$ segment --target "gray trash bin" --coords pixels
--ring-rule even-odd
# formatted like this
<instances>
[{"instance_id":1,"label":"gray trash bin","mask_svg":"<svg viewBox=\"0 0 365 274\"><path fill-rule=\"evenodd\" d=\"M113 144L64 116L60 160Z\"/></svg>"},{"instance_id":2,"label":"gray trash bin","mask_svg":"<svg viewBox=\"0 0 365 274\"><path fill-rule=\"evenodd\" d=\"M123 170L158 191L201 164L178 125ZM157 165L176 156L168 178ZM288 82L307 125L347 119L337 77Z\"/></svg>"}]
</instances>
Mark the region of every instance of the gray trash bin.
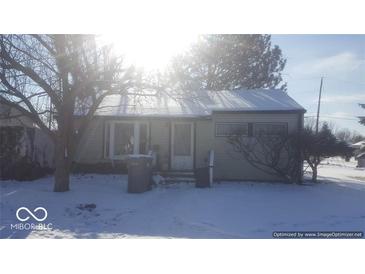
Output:
<instances>
[{"instance_id":1,"label":"gray trash bin","mask_svg":"<svg viewBox=\"0 0 365 274\"><path fill-rule=\"evenodd\" d=\"M152 175L152 156L148 155L129 155L127 159L128 171L128 193L141 193L147 191L151 189Z\"/></svg>"},{"instance_id":2,"label":"gray trash bin","mask_svg":"<svg viewBox=\"0 0 365 274\"><path fill-rule=\"evenodd\" d=\"M196 187L201 188L210 187L209 176L209 167L202 167L204 168L199 168L195 169L194 173L196 181Z\"/></svg>"}]
</instances>

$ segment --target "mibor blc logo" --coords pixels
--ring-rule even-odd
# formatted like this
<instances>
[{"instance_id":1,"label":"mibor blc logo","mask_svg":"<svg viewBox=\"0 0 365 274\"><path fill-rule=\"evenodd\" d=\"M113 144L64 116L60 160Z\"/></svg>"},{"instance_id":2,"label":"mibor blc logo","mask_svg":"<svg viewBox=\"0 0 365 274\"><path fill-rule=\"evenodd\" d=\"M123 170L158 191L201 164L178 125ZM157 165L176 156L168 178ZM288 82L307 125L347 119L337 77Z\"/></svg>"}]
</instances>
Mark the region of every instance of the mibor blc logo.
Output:
<instances>
[{"instance_id":1,"label":"mibor blc logo","mask_svg":"<svg viewBox=\"0 0 365 274\"><path fill-rule=\"evenodd\" d=\"M28 220L29 220L30 216L34 219L39 222L43 221L47 218L48 214L46 209L42 207L38 207L33 210L34 214L26 207L20 207L16 212L16 216L19 221L24 222ZM28 216L27 216L24 218L21 217L19 213L23 211L27 212ZM36 212L40 212L40 214L35 215ZM40 216L37 216L38 215ZM41 217L42 216L44 217Z\"/></svg>"},{"instance_id":2,"label":"mibor blc logo","mask_svg":"<svg viewBox=\"0 0 365 274\"><path fill-rule=\"evenodd\" d=\"M21 223L11 224L11 229L22 230L47 230L52 229L52 223L43 223L43 221L47 219L48 215L48 214L47 210L43 207L38 207L33 210L28 209L30 208L25 207L21 207L17 209L16 214L15 213L16 217Z\"/></svg>"}]
</instances>

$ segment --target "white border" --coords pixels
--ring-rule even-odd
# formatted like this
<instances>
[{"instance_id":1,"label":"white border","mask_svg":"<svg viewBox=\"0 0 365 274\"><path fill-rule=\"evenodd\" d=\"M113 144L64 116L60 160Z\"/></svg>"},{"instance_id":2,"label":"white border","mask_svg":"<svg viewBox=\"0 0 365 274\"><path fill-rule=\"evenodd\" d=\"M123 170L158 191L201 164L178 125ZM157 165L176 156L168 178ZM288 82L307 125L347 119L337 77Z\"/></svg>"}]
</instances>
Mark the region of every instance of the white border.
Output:
<instances>
[{"instance_id":1,"label":"white border","mask_svg":"<svg viewBox=\"0 0 365 274\"><path fill-rule=\"evenodd\" d=\"M238 240L149 240L24 240L6 240L1 242L0 256L1 260L0 272L5 273L128 273L220 273L247 273L294 273L298 274L319 273L363 273L363 255L364 241L359 240Z\"/></svg>"},{"instance_id":2,"label":"white border","mask_svg":"<svg viewBox=\"0 0 365 274\"><path fill-rule=\"evenodd\" d=\"M215 240L170 241L162 240L96 240L69 241L23 240L1 240L0 253L0 273L185 273L242 273L246 270L250 273L362 273L364 268L363 262L364 240L358 240ZM189 0L181 1L165 1L161 0L147 1L134 0L130 1L83 1L65 0L59 1L39 0L1 1L0 33L117 33L130 32L141 36L145 32L155 32L204 33L269 33L273 34L290 33L302 34L307 33L319 34L324 33L365 33L364 16L364 1L349 0L345 1L334 0L330 1L308 0L303 1L283 0L269 1L258 0L252 1L216 0L204 1Z\"/></svg>"},{"instance_id":3,"label":"white border","mask_svg":"<svg viewBox=\"0 0 365 274\"><path fill-rule=\"evenodd\" d=\"M140 0L117 1L113 0L93 1L55 0L51 2L47 0L15 0L1 2L1 21L0 32L13 33L108 33L125 33L142 34L146 32L162 32L167 34L171 32L188 33L265 33L279 34L286 33L312 34L333 33L364 33L364 1L358 0L333 0L329 1L309 0L257 0L253 1L235 0L220 1L216 0L205 1L187 0L183 1L163 0L156 0L152 1Z\"/></svg>"}]
</instances>

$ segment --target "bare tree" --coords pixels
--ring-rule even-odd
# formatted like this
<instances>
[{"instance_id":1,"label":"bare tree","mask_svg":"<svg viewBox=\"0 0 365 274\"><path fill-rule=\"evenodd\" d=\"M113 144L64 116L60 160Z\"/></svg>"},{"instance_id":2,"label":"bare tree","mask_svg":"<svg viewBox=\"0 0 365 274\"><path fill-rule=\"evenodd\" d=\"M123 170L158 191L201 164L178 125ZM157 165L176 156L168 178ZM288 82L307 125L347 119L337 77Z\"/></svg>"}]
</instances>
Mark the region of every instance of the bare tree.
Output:
<instances>
[{"instance_id":1,"label":"bare tree","mask_svg":"<svg viewBox=\"0 0 365 274\"><path fill-rule=\"evenodd\" d=\"M353 149L345 142L337 139L328 125L325 122L317 134L314 128L307 126L300 132L287 135L286 134L268 135L260 135L249 137L239 134L229 137L228 142L233 146L234 150L240 154L247 162L256 168L268 174L280 177L290 182L300 181L302 174L302 161L305 160L312 170L312 181L317 182L318 167L322 161L326 158L337 156L348 158L353 155Z\"/></svg>"},{"instance_id":2,"label":"bare tree","mask_svg":"<svg viewBox=\"0 0 365 274\"><path fill-rule=\"evenodd\" d=\"M351 131L350 130L345 128L346 129L340 129L335 132L335 136L340 140L349 143L349 144L356 143L365 139L365 136L356 131L355 130Z\"/></svg>"},{"instance_id":3,"label":"bare tree","mask_svg":"<svg viewBox=\"0 0 365 274\"><path fill-rule=\"evenodd\" d=\"M107 95L118 93L126 93L133 83L133 68L123 69L121 60L113 55L110 47L99 47L94 35L0 35L0 103L15 109L21 115L29 118L50 137L55 146L55 180L54 191L61 192L69 190L69 177L72 160L77 146L100 104ZM54 126L49 122L52 114L54 118ZM76 128L76 118L80 126ZM74 115L79 113L79 119ZM39 98L43 98L41 104Z\"/></svg>"},{"instance_id":4,"label":"bare tree","mask_svg":"<svg viewBox=\"0 0 365 274\"><path fill-rule=\"evenodd\" d=\"M249 137L238 134L229 137L228 142L233 146L234 150L240 154L249 164L267 174L281 178L289 182L297 182L301 180L301 169L302 163L300 155L299 143L297 141L298 139L296 135L278 134L280 135L260 135Z\"/></svg>"}]
</instances>

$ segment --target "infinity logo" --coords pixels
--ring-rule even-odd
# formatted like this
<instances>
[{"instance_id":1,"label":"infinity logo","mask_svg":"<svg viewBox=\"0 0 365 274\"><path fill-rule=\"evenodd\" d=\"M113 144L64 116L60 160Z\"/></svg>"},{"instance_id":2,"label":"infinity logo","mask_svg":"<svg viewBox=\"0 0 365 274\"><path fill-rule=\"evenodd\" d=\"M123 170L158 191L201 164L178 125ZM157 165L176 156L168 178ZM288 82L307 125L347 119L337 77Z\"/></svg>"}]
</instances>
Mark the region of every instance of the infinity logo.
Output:
<instances>
[{"instance_id":1,"label":"infinity logo","mask_svg":"<svg viewBox=\"0 0 365 274\"><path fill-rule=\"evenodd\" d=\"M43 218L39 218L35 215L26 207L20 207L16 212L16 216L19 221L23 222L27 221L30 217L31 216L32 217L37 221L42 222L40 221L44 221L47 218L48 214L46 209L42 207L39 207L35 208L33 212L35 213L38 211L43 211L44 215L44 217ZM20 217L19 214L22 211L26 211L30 216L27 216L24 218Z\"/></svg>"}]
</instances>

